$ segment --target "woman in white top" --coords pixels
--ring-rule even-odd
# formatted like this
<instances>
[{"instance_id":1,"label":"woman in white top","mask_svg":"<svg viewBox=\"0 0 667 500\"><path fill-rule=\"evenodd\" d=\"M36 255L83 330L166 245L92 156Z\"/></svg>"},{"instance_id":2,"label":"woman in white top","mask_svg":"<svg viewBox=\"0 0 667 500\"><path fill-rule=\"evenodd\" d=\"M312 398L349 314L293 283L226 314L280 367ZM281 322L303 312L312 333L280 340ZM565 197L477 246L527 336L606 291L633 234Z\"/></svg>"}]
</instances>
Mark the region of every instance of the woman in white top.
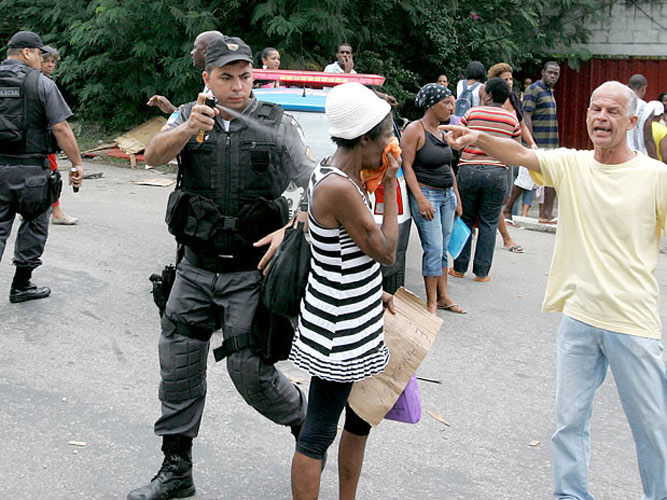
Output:
<instances>
[{"instance_id":1,"label":"woman in white top","mask_svg":"<svg viewBox=\"0 0 667 500\"><path fill-rule=\"evenodd\" d=\"M471 107L481 106L481 90L483 86L483 82L486 76L486 71L484 65L479 61L471 61L467 67L464 74L464 78L458 82L456 94L457 98L462 98L466 88L472 89L470 98L471 102Z\"/></svg>"},{"instance_id":2,"label":"woman in white top","mask_svg":"<svg viewBox=\"0 0 667 500\"><path fill-rule=\"evenodd\" d=\"M392 295L383 292L380 265L394 263L398 236L396 181L399 164L390 154L382 182L385 192L384 218L381 227L376 224L371 214L362 173L376 175L382 170L383 152L392 138L391 106L361 84L351 83L335 87L329 93L326 104L329 132L338 147L332 156L323 160L313 173L308 190L308 216L312 255L311 268L290 358L293 363L311 375L306 421L299 433L292 465L292 492L294 500L313 500L318 498L322 461L337 432L337 421L346 407L346 421L339 448L340 500L355 499L367 436L371 427L353 412L347 402L353 383L383 371L390 357L383 336L383 303L393 312Z\"/></svg>"}]
</instances>

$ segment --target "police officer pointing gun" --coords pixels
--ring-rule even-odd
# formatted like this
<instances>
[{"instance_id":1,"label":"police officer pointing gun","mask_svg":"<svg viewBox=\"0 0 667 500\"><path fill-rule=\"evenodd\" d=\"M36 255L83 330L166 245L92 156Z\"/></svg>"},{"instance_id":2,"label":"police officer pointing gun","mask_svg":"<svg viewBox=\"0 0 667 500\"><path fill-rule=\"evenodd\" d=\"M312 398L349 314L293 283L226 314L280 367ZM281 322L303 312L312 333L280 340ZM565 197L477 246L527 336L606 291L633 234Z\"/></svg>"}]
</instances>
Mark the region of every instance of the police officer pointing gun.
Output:
<instances>
[{"instance_id":1,"label":"police officer pointing gun","mask_svg":"<svg viewBox=\"0 0 667 500\"><path fill-rule=\"evenodd\" d=\"M231 379L246 402L275 423L290 427L296 437L305 418L305 398L301 391L259 354L250 334L256 319L262 275L260 270L280 243L287 220L287 203L281 195L291 181L304 187L315 165L296 121L278 106L256 100L252 94L252 56L250 48L240 38L218 37L208 45L203 80L219 103L204 104L208 95L199 93L197 101L183 105L167 122L168 127L152 139L144 153L148 164L159 165L179 156L179 187L170 196L166 217L169 230L184 247L184 258L178 266L175 280L162 318L159 351L161 374L159 397L162 403L162 414L155 424L155 433L163 438L164 461L158 473L150 483L129 493L128 500L179 498L195 494L192 476L192 439L197 436L205 402L207 358L212 331L222 328L224 343L216 358L225 357Z\"/></svg>"},{"instance_id":2,"label":"police officer pointing gun","mask_svg":"<svg viewBox=\"0 0 667 500\"><path fill-rule=\"evenodd\" d=\"M10 302L17 303L48 297L52 291L47 287L38 287L30 281L34 269L40 265L48 234L48 224L51 205L58 199L62 185L59 172L50 172L48 154L56 152L56 145L65 152L72 165L69 182L77 189L83 181L82 161L76 139L67 121L72 113L54 82L40 72L43 43L38 34L28 31L20 31L13 35L8 44L7 59L0 64L0 254L1 258L17 212L23 217L16 239L14 251L14 263L16 269L10 291Z\"/></svg>"}]
</instances>

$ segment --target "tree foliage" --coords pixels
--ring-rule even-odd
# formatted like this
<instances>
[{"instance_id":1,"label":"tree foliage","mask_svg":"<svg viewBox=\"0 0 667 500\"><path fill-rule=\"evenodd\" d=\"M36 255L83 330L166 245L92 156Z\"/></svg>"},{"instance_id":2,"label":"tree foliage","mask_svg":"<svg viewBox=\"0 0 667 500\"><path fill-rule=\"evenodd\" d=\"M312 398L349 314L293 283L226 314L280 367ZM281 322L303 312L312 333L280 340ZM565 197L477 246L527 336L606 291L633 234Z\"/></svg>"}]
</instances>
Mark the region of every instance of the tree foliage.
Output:
<instances>
[{"instance_id":1,"label":"tree foliage","mask_svg":"<svg viewBox=\"0 0 667 500\"><path fill-rule=\"evenodd\" d=\"M215 29L244 39L256 52L269 45L280 49L285 68L319 69L333 60L336 43L350 42L356 50L356 70L384 74L387 78L386 89L402 102L410 103L418 87L444 73L456 80L470 60L481 60L487 67L502 60L518 68L532 64L558 50L562 58L576 59L586 55L569 50L575 43L585 41L589 31L581 22L582 16L603 4L602 0L449 0L439 2L420 0L269 0L263 1L207 0L0 0L0 9L5 15L0 24L0 35L6 40L18 29L30 29L41 34L45 42L61 49L62 60L54 75L80 116L119 127L134 124L157 112L144 104L155 93L166 95L175 103L191 100L202 86L200 73L193 69L190 54L194 38L201 31Z\"/></svg>"}]
</instances>

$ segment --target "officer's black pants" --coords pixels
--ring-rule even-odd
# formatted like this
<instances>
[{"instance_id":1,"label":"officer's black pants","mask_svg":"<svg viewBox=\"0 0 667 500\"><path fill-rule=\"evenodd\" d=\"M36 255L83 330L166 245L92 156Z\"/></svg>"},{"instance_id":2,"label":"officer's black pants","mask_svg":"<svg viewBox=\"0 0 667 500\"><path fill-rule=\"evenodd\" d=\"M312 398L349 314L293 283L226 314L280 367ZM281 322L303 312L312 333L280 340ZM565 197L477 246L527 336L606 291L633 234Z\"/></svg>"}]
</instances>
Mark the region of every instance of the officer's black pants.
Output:
<instances>
[{"instance_id":1,"label":"officer's black pants","mask_svg":"<svg viewBox=\"0 0 667 500\"><path fill-rule=\"evenodd\" d=\"M207 388L206 373L209 342L190 338L177 333L175 322L179 322L213 331L221 327L225 339L248 332L259 300L261 273L257 271L217 274L195 267L185 259L179 264L175 282L170 295L162 322L162 332L159 343L161 374L159 397L162 403L162 414L155 424L155 432L159 435L181 434L190 437L197 437L204 406ZM301 425L305 419L305 398L301 391L274 367L247 348L232 354L226 358L228 372L237 389L246 402L272 421L284 425Z\"/></svg>"},{"instance_id":2,"label":"officer's black pants","mask_svg":"<svg viewBox=\"0 0 667 500\"><path fill-rule=\"evenodd\" d=\"M51 174L48 169L41 166L7 166L0 165L0 259L1 259L16 216L19 211L21 197L25 188L25 179L31 177L47 177ZM41 257L44 250L48 234L48 225L50 210L46 209L44 213L32 220L23 220L19 227L14 249L14 265L33 269L42 264Z\"/></svg>"}]
</instances>

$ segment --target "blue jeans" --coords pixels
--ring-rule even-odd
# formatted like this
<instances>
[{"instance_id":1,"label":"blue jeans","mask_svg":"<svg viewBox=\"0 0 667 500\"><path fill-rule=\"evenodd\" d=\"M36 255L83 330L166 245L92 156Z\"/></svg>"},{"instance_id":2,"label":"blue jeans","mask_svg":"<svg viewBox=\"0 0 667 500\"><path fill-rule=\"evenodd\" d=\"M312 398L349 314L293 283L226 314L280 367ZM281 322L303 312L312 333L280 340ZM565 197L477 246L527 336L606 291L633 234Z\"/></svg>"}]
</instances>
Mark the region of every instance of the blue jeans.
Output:
<instances>
[{"instance_id":1,"label":"blue jeans","mask_svg":"<svg viewBox=\"0 0 667 500\"><path fill-rule=\"evenodd\" d=\"M485 277L489 274L495 249L496 232L500 217L501 208L507 192L508 175L506 168L484 165L462 165L457 176L459 192L463 209L462 220L472 230L477 219L479 227L473 265L473 273L479 277ZM472 238L469 238L460 255L454 262L454 270L460 273L465 273L469 265L471 250Z\"/></svg>"},{"instance_id":2,"label":"blue jeans","mask_svg":"<svg viewBox=\"0 0 667 500\"><path fill-rule=\"evenodd\" d=\"M457 200L453 188L441 189L436 189L420 186L423 194L434 207L434 218L429 221L422 216L416 199L413 194L409 192L409 201L412 216L415 222L422 246L423 251L422 262L422 276L442 276L442 269L447 269L448 263L447 250L452 229L457 204Z\"/></svg>"},{"instance_id":3,"label":"blue jeans","mask_svg":"<svg viewBox=\"0 0 667 500\"><path fill-rule=\"evenodd\" d=\"M661 500L667 498L667 376L662 356L663 346L660 340L607 331L589 325L564 315L558 332L557 351L557 429L552 439L554 467L554 494L557 499L590 500L594 498L589 491L587 473L590 455L590 423L594 394L605 378L609 365L613 374L624 410L634 437L644 494L641 500Z\"/></svg>"},{"instance_id":4,"label":"blue jeans","mask_svg":"<svg viewBox=\"0 0 667 500\"><path fill-rule=\"evenodd\" d=\"M532 204L533 194L533 190L523 190L522 195L522 204L525 205L530 205Z\"/></svg>"}]
</instances>

